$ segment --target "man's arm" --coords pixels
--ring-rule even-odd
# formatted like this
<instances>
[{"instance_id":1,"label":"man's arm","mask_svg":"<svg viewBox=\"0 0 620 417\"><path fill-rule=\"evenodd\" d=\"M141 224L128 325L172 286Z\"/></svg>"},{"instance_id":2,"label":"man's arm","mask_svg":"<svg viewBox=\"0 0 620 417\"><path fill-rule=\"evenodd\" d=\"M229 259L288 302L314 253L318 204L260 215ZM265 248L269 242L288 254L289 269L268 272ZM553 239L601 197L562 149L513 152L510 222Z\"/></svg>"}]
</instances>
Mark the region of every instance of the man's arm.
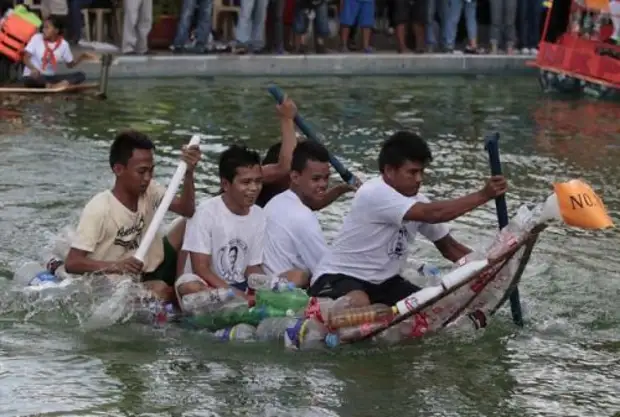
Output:
<instances>
[{"instance_id":1,"label":"man's arm","mask_svg":"<svg viewBox=\"0 0 620 417\"><path fill-rule=\"evenodd\" d=\"M317 201L313 201L310 208L314 211L317 211L328 206L340 197L346 193L355 189L349 185L345 183L341 183L327 190L321 199Z\"/></svg>"},{"instance_id":2,"label":"man's arm","mask_svg":"<svg viewBox=\"0 0 620 417\"><path fill-rule=\"evenodd\" d=\"M292 155L297 143L294 120L297 110L294 103L289 99L285 98L282 104L277 106L278 112L280 116L281 131L282 137L282 142L277 163L273 164L267 164L262 167L263 183L273 183L288 175L291 167Z\"/></svg>"},{"instance_id":3,"label":"man's arm","mask_svg":"<svg viewBox=\"0 0 620 417\"><path fill-rule=\"evenodd\" d=\"M506 182L503 176L492 176L482 190L457 199L444 201L423 203L424 202L417 202L408 209L403 218L404 220L421 222L431 224L444 223L455 219L465 214L486 203L497 196L504 194L507 188Z\"/></svg>"},{"instance_id":4,"label":"man's arm","mask_svg":"<svg viewBox=\"0 0 620 417\"><path fill-rule=\"evenodd\" d=\"M455 239L449 234L444 237L434 242L435 247L439 250L443 257L453 262L456 262L471 252L473 251L466 246L462 244Z\"/></svg>"}]
</instances>

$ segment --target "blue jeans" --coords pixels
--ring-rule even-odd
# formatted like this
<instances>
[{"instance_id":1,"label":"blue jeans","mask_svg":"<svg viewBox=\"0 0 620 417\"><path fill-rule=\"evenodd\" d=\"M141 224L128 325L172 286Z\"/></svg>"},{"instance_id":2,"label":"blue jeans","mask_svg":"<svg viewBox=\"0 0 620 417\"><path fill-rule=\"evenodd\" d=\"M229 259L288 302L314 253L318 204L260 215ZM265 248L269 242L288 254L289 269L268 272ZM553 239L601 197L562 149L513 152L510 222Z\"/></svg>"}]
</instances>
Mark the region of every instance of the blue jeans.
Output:
<instances>
[{"instance_id":1,"label":"blue jeans","mask_svg":"<svg viewBox=\"0 0 620 417\"><path fill-rule=\"evenodd\" d=\"M518 7L519 7L519 18L520 34L521 48L538 48L538 44L540 40L540 22L542 11L540 0L520 0Z\"/></svg>"},{"instance_id":2,"label":"blue jeans","mask_svg":"<svg viewBox=\"0 0 620 417\"><path fill-rule=\"evenodd\" d=\"M425 29L426 44L429 46L435 46L440 43L447 46L448 24L448 8L449 0L427 0L427 23ZM439 43L435 36L435 15L439 14L439 32L441 39Z\"/></svg>"},{"instance_id":3,"label":"blue jeans","mask_svg":"<svg viewBox=\"0 0 620 417\"><path fill-rule=\"evenodd\" d=\"M81 33L83 25L83 18L81 10L88 7L94 0L69 0L69 5L70 31L70 41L77 43L81 37Z\"/></svg>"},{"instance_id":4,"label":"blue jeans","mask_svg":"<svg viewBox=\"0 0 620 417\"><path fill-rule=\"evenodd\" d=\"M328 5L326 1L315 8L314 29L315 36L325 38L330 35L328 20ZM299 3L307 3L302 0L298 0L296 6L295 13L295 17L293 25L293 32L300 35L305 34L308 30L309 20L306 9L302 9L298 7Z\"/></svg>"},{"instance_id":5,"label":"blue jeans","mask_svg":"<svg viewBox=\"0 0 620 417\"><path fill-rule=\"evenodd\" d=\"M457 34L458 25L464 10L468 40L471 41L477 39L477 31L476 0L448 0L448 16L446 20L446 46L449 48L454 48Z\"/></svg>"},{"instance_id":6,"label":"blue jeans","mask_svg":"<svg viewBox=\"0 0 620 417\"><path fill-rule=\"evenodd\" d=\"M184 0L180 14L179 22L177 28L176 35L173 42L174 48L183 48L188 41L193 17L196 11L197 5L199 14L195 31L196 41L196 46L201 47L205 47L211 30L212 10L213 5L212 0Z\"/></svg>"},{"instance_id":7,"label":"blue jeans","mask_svg":"<svg viewBox=\"0 0 620 417\"><path fill-rule=\"evenodd\" d=\"M266 15L269 0L242 0L240 14L236 31L237 42L247 46L254 50L260 50L264 48L264 35Z\"/></svg>"}]
</instances>

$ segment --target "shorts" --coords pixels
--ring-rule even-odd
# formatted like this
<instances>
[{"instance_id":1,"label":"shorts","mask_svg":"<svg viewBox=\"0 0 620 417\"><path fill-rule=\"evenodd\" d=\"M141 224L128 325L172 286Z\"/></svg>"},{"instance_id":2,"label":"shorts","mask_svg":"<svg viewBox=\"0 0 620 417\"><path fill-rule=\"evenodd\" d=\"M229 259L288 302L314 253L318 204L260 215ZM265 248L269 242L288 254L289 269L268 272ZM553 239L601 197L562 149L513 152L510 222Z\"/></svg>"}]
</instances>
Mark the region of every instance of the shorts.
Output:
<instances>
[{"instance_id":1,"label":"shorts","mask_svg":"<svg viewBox=\"0 0 620 417\"><path fill-rule=\"evenodd\" d=\"M427 23L427 0L393 0L394 2L392 12L393 25L407 24L410 23L423 24Z\"/></svg>"},{"instance_id":2,"label":"shorts","mask_svg":"<svg viewBox=\"0 0 620 417\"><path fill-rule=\"evenodd\" d=\"M340 15L340 24L349 27L354 26L356 22L360 28L373 28L375 21L375 0L345 0Z\"/></svg>"},{"instance_id":3,"label":"shorts","mask_svg":"<svg viewBox=\"0 0 620 417\"><path fill-rule=\"evenodd\" d=\"M325 38L330 35L328 13L328 6L327 2L324 2L314 8L315 17L314 21L315 29L315 35L319 37ZM309 24L308 10L300 7L301 1L298 0L296 9L295 10L295 16L293 26L294 33L302 35L307 33Z\"/></svg>"},{"instance_id":4,"label":"shorts","mask_svg":"<svg viewBox=\"0 0 620 417\"><path fill-rule=\"evenodd\" d=\"M174 286L177 273L177 262L178 254L165 236L163 239L164 259L156 269L152 272L143 274L142 278L142 282L158 280L163 281L170 286Z\"/></svg>"},{"instance_id":5,"label":"shorts","mask_svg":"<svg viewBox=\"0 0 620 417\"><path fill-rule=\"evenodd\" d=\"M415 292L419 291L421 288L403 278L399 275L392 277L380 284L374 284L342 274L324 274L318 278L308 291L310 296L336 299L349 293L355 290L363 291L368 295L371 304L379 303L391 306Z\"/></svg>"}]
</instances>

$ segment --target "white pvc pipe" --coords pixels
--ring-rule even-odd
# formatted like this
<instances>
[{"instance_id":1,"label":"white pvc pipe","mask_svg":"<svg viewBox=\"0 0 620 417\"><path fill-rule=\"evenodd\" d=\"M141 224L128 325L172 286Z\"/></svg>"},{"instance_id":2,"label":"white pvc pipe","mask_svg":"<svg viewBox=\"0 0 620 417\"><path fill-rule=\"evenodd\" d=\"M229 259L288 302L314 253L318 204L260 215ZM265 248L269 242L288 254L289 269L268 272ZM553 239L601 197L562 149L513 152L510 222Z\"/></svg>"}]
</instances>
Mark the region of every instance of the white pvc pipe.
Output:
<instances>
[{"instance_id":1,"label":"white pvc pipe","mask_svg":"<svg viewBox=\"0 0 620 417\"><path fill-rule=\"evenodd\" d=\"M178 166L176 171L173 176L158 208L134 256L134 258L144 263L144 259L150 247L169 208L171 203L177 192L187 168L187 164L183 161L181 161ZM199 145L200 143L200 135L193 135L188 146Z\"/></svg>"}]
</instances>

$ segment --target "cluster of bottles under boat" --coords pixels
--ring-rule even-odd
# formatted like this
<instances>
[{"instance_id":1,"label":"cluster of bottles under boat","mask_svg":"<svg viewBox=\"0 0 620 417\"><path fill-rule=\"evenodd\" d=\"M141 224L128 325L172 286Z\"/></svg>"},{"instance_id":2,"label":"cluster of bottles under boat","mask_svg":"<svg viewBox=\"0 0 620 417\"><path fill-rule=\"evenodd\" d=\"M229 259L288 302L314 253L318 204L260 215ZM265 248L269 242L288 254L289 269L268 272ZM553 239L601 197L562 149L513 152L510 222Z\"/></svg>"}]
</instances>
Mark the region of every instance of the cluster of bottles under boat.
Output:
<instances>
[{"instance_id":1,"label":"cluster of bottles under boat","mask_svg":"<svg viewBox=\"0 0 620 417\"><path fill-rule=\"evenodd\" d=\"M216 340L245 342L282 340L287 348L305 350L323 347L334 347L361 339L390 322L399 315L407 312L410 306L405 304L393 306L378 304L358 308L352 307L350 298L346 296L335 299L310 297L302 290L295 287L282 279L255 274L248 277L248 285L256 291L254 305L249 305L246 299L236 296L232 290L222 288L185 295L181 301L187 314L179 314L176 308L170 303L151 302L148 309L137 310L138 320L159 325L173 321L184 327L210 331ZM377 334L372 340L389 344L393 344L419 335L418 317L412 317ZM478 317L482 313L477 311L452 324L461 328L479 328L486 319ZM424 266L418 272L437 274L437 269Z\"/></svg>"}]
</instances>

